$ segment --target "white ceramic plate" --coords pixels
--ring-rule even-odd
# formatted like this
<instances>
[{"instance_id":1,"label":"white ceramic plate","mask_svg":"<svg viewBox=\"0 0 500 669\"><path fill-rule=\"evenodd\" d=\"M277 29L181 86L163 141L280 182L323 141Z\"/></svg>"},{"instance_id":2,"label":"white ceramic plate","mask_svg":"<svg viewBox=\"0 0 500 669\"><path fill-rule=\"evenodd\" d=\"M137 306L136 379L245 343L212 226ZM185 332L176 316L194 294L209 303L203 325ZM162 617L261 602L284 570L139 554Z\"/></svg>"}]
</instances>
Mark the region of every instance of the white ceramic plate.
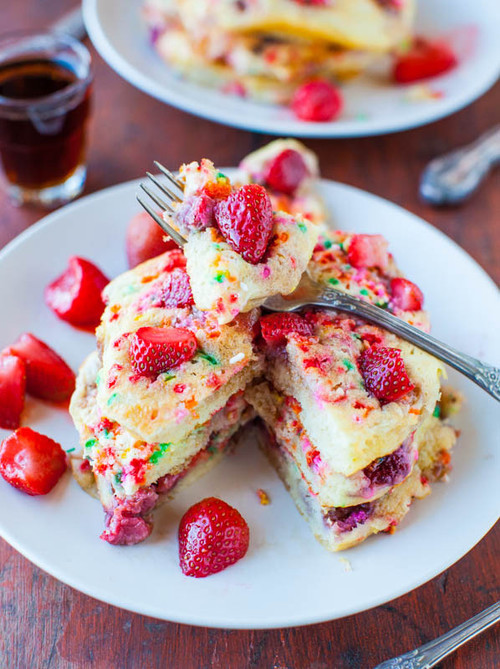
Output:
<instances>
[{"instance_id":1,"label":"white ceramic plate","mask_svg":"<svg viewBox=\"0 0 500 669\"><path fill-rule=\"evenodd\" d=\"M83 0L85 23L92 41L104 59L126 80L152 96L191 113L225 124L261 132L285 136L334 137L366 136L393 132L425 124L457 111L484 93L497 80L500 70L500 6L497 0L476 0L472 3L453 0L419 0L416 33L427 36L454 34L461 57L460 66L450 73L434 79L424 87L400 87L360 78L344 86L346 108L341 120L327 123L310 123L297 120L287 108L255 103L180 80L159 57L149 43L146 29L140 17L141 0ZM443 96L438 99L424 99L429 91Z\"/></svg>"},{"instance_id":2,"label":"white ceramic plate","mask_svg":"<svg viewBox=\"0 0 500 669\"><path fill-rule=\"evenodd\" d=\"M113 547L98 538L104 523L100 503L85 494L68 474L47 497L32 498L15 490L0 478L0 534L29 559L59 579L92 596L121 607L160 618L198 625L237 628L260 628L307 624L349 615L388 601L413 589L453 564L476 544L496 520L499 504L498 404L469 381L450 372L450 378L468 398L457 426L462 432L454 457L454 469L449 484L436 484L430 498L416 503L394 536L380 535L341 555L352 563L352 572L346 573L338 554L330 554L317 543L272 469L256 449L255 436L249 435L237 453L159 512L151 539L135 547ZM75 369L94 346L94 337L59 321L43 303L44 286L63 270L71 253L89 257L112 278L125 269L124 233L128 220L137 210L135 181L84 198L54 213L13 241L0 255L0 348L12 342L22 331L30 331L52 345ZM321 188L334 215L335 227L385 235L402 268L423 288L434 322L434 334L463 350L494 363L500 363L497 338L500 327L500 301L494 284L471 258L445 236L421 220L388 202L348 186L324 181ZM178 565L176 532L181 515L193 503L209 495L219 496L238 508L250 525L251 541L248 555L233 567L203 580L184 577ZM74 446L78 436L67 413L31 399L23 422L59 441L66 450ZM270 494L270 506L260 506L256 492L260 487Z\"/></svg>"}]
</instances>

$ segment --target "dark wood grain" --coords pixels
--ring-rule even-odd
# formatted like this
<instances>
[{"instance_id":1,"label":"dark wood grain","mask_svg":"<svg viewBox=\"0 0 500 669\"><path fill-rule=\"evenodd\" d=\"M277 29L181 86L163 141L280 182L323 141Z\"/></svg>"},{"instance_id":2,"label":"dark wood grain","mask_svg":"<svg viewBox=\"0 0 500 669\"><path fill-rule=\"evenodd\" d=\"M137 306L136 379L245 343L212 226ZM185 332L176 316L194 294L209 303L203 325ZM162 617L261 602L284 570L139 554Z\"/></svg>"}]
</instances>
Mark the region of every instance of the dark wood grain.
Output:
<instances>
[{"instance_id":1,"label":"dark wood grain","mask_svg":"<svg viewBox=\"0 0 500 669\"><path fill-rule=\"evenodd\" d=\"M381 661L434 638L493 603L499 597L498 572L500 533L497 527L461 561L416 591L377 609L338 621L308 627L266 631L224 631L183 626L147 618L105 605L65 586L32 565L6 543L0 540L0 668L111 668L170 667L186 669L220 668L319 669L369 669ZM460 208L435 210L420 202L417 192L418 177L429 158L473 139L499 119L500 95L499 85L467 109L426 127L385 137L349 140L314 140L306 143L319 154L323 175L384 196L428 220L466 249L498 283L500 279L500 179L497 171L474 198ZM124 82L93 51L95 76L95 102L90 139L88 193L143 174L157 155L170 166L206 155L220 165L233 165L250 150L270 139L200 120L151 99ZM44 27L74 3L66 0L27 0L1 4L1 30ZM444 669L494 669L500 662L499 636L492 629L441 664ZM41 216L38 210L13 208L0 194L0 248ZM443 543L447 534L461 529L443 527Z\"/></svg>"}]
</instances>

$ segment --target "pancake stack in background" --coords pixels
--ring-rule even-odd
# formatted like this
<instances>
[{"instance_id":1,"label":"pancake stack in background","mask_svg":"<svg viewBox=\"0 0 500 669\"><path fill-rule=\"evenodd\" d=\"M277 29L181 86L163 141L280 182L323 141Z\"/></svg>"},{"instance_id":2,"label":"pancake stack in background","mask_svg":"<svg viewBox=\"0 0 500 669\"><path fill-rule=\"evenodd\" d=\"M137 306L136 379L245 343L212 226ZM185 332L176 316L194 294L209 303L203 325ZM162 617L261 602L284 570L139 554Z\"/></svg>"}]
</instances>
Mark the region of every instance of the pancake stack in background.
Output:
<instances>
[{"instance_id":1,"label":"pancake stack in background","mask_svg":"<svg viewBox=\"0 0 500 669\"><path fill-rule=\"evenodd\" d=\"M161 57L174 69L190 80L248 97L275 103L288 102L299 85L317 77L340 80L359 74L396 49L411 33L414 14L414 0L325 0L317 3L295 0L145 0L143 13L154 45Z\"/></svg>"}]
</instances>

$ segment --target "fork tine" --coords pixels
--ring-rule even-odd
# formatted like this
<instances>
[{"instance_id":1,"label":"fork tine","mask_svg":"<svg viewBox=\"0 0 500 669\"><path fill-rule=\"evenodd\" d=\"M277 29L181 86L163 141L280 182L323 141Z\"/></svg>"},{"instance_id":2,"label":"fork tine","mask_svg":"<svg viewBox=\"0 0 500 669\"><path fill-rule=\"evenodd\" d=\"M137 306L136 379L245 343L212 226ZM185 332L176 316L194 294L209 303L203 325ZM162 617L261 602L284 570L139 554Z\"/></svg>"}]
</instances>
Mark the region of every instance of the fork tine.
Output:
<instances>
[{"instance_id":1,"label":"fork tine","mask_svg":"<svg viewBox=\"0 0 500 669\"><path fill-rule=\"evenodd\" d=\"M141 205L147 212L151 216L167 235L168 235L182 248L186 241L182 236L167 223L136 193L136 198Z\"/></svg>"},{"instance_id":2,"label":"fork tine","mask_svg":"<svg viewBox=\"0 0 500 669\"><path fill-rule=\"evenodd\" d=\"M154 163L163 174L179 189L183 192L184 190L183 184L171 173L167 168L157 161L154 161Z\"/></svg>"},{"instance_id":3,"label":"fork tine","mask_svg":"<svg viewBox=\"0 0 500 669\"><path fill-rule=\"evenodd\" d=\"M174 214L174 210L169 203L166 202L150 189L146 185L141 182L140 186L146 193L162 210L166 211L170 214Z\"/></svg>"},{"instance_id":4,"label":"fork tine","mask_svg":"<svg viewBox=\"0 0 500 669\"><path fill-rule=\"evenodd\" d=\"M182 202L182 198L181 198L174 193L157 179L154 175L147 171L146 173L148 177L168 198L174 202Z\"/></svg>"}]
</instances>

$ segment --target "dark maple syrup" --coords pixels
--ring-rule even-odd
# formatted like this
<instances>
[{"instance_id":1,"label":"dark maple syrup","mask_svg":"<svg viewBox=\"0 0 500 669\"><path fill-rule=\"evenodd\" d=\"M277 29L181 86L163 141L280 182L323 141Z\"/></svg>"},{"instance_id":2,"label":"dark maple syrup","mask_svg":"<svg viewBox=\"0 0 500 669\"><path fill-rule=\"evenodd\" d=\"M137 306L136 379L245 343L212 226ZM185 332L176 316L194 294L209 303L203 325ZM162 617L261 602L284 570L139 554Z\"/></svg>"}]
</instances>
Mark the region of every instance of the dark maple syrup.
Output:
<instances>
[{"instance_id":1,"label":"dark maple syrup","mask_svg":"<svg viewBox=\"0 0 500 669\"><path fill-rule=\"evenodd\" d=\"M74 172L76 168L84 162L86 121L89 115L90 89L88 82L81 82L73 71L63 64L45 59L32 59L0 65L0 157L7 180L11 183L26 188L40 189L61 183Z\"/></svg>"}]
</instances>

